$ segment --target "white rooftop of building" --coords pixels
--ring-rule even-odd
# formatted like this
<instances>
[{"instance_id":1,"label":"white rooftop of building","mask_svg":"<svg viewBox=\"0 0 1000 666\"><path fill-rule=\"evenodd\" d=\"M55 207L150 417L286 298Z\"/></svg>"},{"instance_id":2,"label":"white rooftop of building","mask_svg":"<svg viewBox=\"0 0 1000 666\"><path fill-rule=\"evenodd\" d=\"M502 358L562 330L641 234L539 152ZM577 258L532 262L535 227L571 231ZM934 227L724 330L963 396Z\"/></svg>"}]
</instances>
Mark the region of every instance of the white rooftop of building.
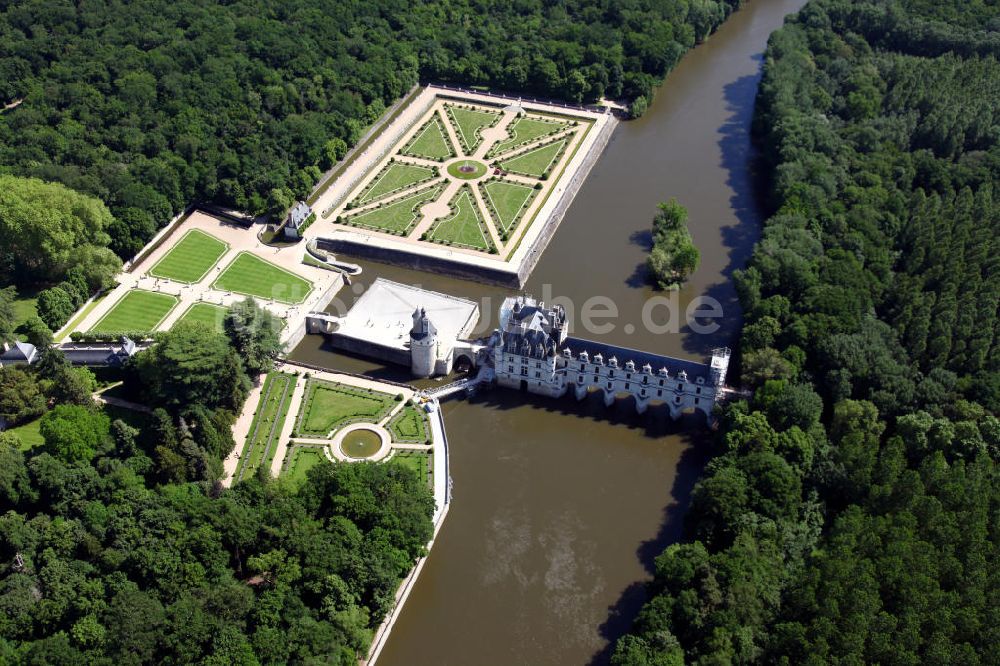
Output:
<instances>
[{"instance_id":1,"label":"white rooftop of building","mask_svg":"<svg viewBox=\"0 0 1000 666\"><path fill-rule=\"evenodd\" d=\"M338 334L389 347L408 348L414 310L422 308L437 330L442 352L450 351L455 340L467 338L480 318L478 304L470 300L395 282L378 277L365 293L361 295L349 312L339 320Z\"/></svg>"}]
</instances>

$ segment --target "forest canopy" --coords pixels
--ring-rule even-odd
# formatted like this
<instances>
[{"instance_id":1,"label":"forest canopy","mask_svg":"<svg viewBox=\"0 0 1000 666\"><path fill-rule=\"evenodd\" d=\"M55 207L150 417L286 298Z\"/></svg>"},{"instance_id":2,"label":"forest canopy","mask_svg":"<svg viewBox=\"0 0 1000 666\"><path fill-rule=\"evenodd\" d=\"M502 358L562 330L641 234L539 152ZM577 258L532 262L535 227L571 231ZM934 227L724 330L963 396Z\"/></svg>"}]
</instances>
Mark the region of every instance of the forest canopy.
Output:
<instances>
[{"instance_id":1,"label":"forest canopy","mask_svg":"<svg viewBox=\"0 0 1000 666\"><path fill-rule=\"evenodd\" d=\"M65 0L0 1L0 106L22 102L0 114L0 170L62 183L104 201L117 218L108 229L112 250L129 260L160 226L194 200L212 201L256 214L278 211L295 198L304 198L318 179L384 110L421 79L494 87L581 103L605 97L647 101L655 86L687 50L717 27L743 0L668 2L578 0L564 3L524 0L514 3L475 3L464 0L341 2L250 0L222 3L193 0L128 3L117 1L76 3Z\"/></svg>"},{"instance_id":2,"label":"forest canopy","mask_svg":"<svg viewBox=\"0 0 1000 666\"><path fill-rule=\"evenodd\" d=\"M742 379L753 395L721 411L716 455L694 490L686 522L687 542L671 546L657 558L650 596L631 633L619 640L613 662L618 665L751 663L800 664L859 663L994 664L1000 651L1000 575L996 566L1000 545L1000 213L996 184L1000 181L1000 5L988 2L904 0L812 0L770 39L753 123L770 179L773 210L747 268L735 276L746 319L740 344Z\"/></svg>"}]
</instances>

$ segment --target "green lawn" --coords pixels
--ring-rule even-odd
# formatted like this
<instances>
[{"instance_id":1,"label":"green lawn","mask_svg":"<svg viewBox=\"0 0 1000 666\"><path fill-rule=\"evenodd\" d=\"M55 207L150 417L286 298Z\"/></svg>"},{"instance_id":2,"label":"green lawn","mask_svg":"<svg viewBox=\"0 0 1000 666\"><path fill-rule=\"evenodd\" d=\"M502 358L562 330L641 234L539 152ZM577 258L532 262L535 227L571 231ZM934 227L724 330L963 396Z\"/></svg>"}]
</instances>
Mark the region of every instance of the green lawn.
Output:
<instances>
[{"instance_id":1,"label":"green lawn","mask_svg":"<svg viewBox=\"0 0 1000 666\"><path fill-rule=\"evenodd\" d=\"M407 405L391 419L388 425L388 429L396 442L416 442L423 443L428 441L429 437L426 419L422 411L415 406Z\"/></svg>"},{"instance_id":2,"label":"green lawn","mask_svg":"<svg viewBox=\"0 0 1000 666\"><path fill-rule=\"evenodd\" d=\"M167 294L135 289L125 294L93 327L93 331L102 331L113 332L136 331L151 332L156 328L176 305L178 301L177 297Z\"/></svg>"},{"instance_id":3,"label":"green lawn","mask_svg":"<svg viewBox=\"0 0 1000 666\"><path fill-rule=\"evenodd\" d=\"M453 214L436 222L428 234L428 240L485 251L493 247L471 191L468 186L463 186L450 204Z\"/></svg>"},{"instance_id":4,"label":"green lawn","mask_svg":"<svg viewBox=\"0 0 1000 666\"><path fill-rule=\"evenodd\" d=\"M197 283L204 277L229 248L228 244L198 229L190 229L183 236L150 270L149 275L183 283Z\"/></svg>"},{"instance_id":5,"label":"green lawn","mask_svg":"<svg viewBox=\"0 0 1000 666\"><path fill-rule=\"evenodd\" d=\"M251 475L261 466L269 469L278 443L278 438L286 418L289 404L296 382L296 377L286 373L272 372L267 375L261 393L261 397L246 440L240 455L240 460L235 473L235 480L239 481L245 477Z\"/></svg>"},{"instance_id":6,"label":"green lawn","mask_svg":"<svg viewBox=\"0 0 1000 666\"><path fill-rule=\"evenodd\" d=\"M309 380L299 417L297 431L300 436L317 437L326 437L337 428L348 423L359 421L377 423L389 413L395 403L395 397L388 394L321 380Z\"/></svg>"},{"instance_id":7,"label":"green lawn","mask_svg":"<svg viewBox=\"0 0 1000 666\"><path fill-rule=\"evenodd\" d=\"M558 157L566 144L566 138L544 145L501 162L501 168L507 171L532 177L539 178L546 174Z\"/></svg>"},{"instance_id":8,"label":"green lawn","mask_svg":"<svg viewBox=\"0 0 1000 666\"><path fill-rule=\"evenodd\" d=\"M343 223L361 226L372 229L400 235L407 235L420 219L419 209L424 205L437 199L443 190L443 185L435 185L393 202L384 206L346 217Z\"/></svg>"},{"instance_id":9,"label":"green lawn","mask_svg":"<svg viewBox=\"0 0 1000 666\"><path fill-rule=\"evenodd\" d=\"M76 330L77 325L82 321L107 298L109 292L105 292L93 300L77 312L71 320L63 327L65 331L70 332Z\"/></svg>"},{"instance_id":10,"label":"green lawn","mask_svg":"<svg viewBox=\"0 0 1000 666\"><path fill-rule=\"evenodd\" d=\"M481 130L495 125L502 116L497 112L465 108L452 105L446 105L447 112L452 124L466 154L471 155L482 141Z\"/></svg>"},{"instance_id":11,"label":"green lawn","mask_svg":"<svg viewBox=\"0 0 1000 666\"><path fill-rule=\"evenodd\" d=\"M42 417L5 431L17 436L21 441L20 451L27 451L34 447L44 445L44 440L40 433L40 425ZM151 418L147 413L110 405L102 405L101 410L113 421L119 418L132 426L141 429L149 425Z\"/></svg>"},{"instance_id":12,"label":"green lawn","mask_svg":"<svg viewBox=\"0 0 1000 666\"><path fill-rule=\"evenodd\" d=\"M429 452L408 450L406 451L398 451L389 459L388 463L396 463L411 469L417 473L420 478L426 481L429 486L433 486L433 478L431 475L431 456Z\"/></svg>"},{"instance_id":13,"label":"green lawn","mask_svg":"<svg viewBox=\"0 0 1000 666\"><path fill-rule=\"evenodd\" d=\"M19 289L18 295L13 304L15 324L20 325L37 314L37 289L30 289L22 293Z\"/></svg>"},{"instance_id":14,"label":"green lawn","mask_svg":"<svg viewBox=\"0 0 1000 666\"><path fill-rule=\"evenodd\" d=\"M223 331L223 324L227 308L218 305L207 303L195 303L186 310L183 315L179 318L177 323L196 323L203 324L219 332Z\"/></svg>"},{"instance_id":15,"label":"green lawn","mask_svg":"<svg viewBox=\"0 0 1000 666\"><path fill-rule=\"evenodd\" d=\"M213 285L215 289L268 299L288 304L302 303L306 299L313 285L307 280L287 270L245 251L240 253L232 263L228 265Z\"/></svg>"},{"instance_id":16,"label":"green lawn","mask_svg":"<svg viewBox=\"0 0 1000 666\"><path fill-rule=\"evenodd\" d=\"M569 127L569 123L527 116L523 116L513 121L507 128L508 138L492 147L489 152L490 156L498 155L515 147L554 133Z\"/></svg>"},{"instance_id":17,"label":"green lawn","mask_svg":"<svg viewBox=\"0 0 1000 666\"><path fill-rule=\"evenodd\" d=\"M501 180L490 180L480 184L481 193L492 213L499 229L508 233L514 229L531 202L536 192L533 188L522 184Z\"/></svg>"},{"instance_id":18,"label":"green lawn","mask_svg":"<svg viewBox=\"0 0 1000 666\"><path fill-rule=\"evenodd\" d=\"M295 486L299 486L305 481L308 470L323 463L332 464L330 460L326 457L322 447L303 445L296 445L291 452L289 460L283 472L282 476Z\"/></svg>"},{"instance_id":19,"label":"green lawn","mask_svg":"<svg viewBox=\"0 0 1000 666\"><path fill-rule=\"evenodd\" d=\"M439 116L435 112L434 116L421 127L406 146L400 152L401 154L428 159L439 160L448 159L456 155Z\"/></svg>"},{"instance_id":20,"label":"green lawn","mask_svg":"<svg viewBox=\"0 0 1000 666\"><path fill-rule=\"evenodd\" d=\"M26 451L34 447L44 444L44 440L39 432L41 417L34 420L13 428L9 428L6 432L16 435L21 441L20 450Z\"/></svg>"},{"instance_id":21,"label":"green lawn","mask_svg":"<svg viewBox=\"0 0 1000 666\"><path fill-rule=\"evenodd\" d=\"M379 173L356 200L359 205L380 199L405 189L417 183L428 180L434 177L435 173L432 168L399 162L395 162L388 165Z\"/></svg>"}]
</instances>

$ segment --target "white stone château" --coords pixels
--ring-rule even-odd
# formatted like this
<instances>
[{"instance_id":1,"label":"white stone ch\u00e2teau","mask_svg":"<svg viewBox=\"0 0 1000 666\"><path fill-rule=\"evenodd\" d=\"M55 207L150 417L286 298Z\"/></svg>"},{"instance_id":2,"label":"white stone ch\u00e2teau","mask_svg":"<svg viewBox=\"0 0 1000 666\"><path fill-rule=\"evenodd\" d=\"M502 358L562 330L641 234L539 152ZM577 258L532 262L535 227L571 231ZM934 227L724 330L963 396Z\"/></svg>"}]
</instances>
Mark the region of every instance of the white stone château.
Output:
<instances>
[{"instance_id":1,"label":"white stone ch\u00e2teau","mask_svg":"<svg viewBox=\"0 0 1000 666\"><path fill-rule=\"evenodd\" d=\"M619 395L628 394L634 398L637 412L644 413L651 404L666 404L672 418L677 419L686 411L699 410L711 421L713 407L722 396L730 357L729 349L713 350L710 365L575 338L568 336L566 314L560 306L548 308L528 296L506 298L500 313L500 325L489 341L497 385L559 398L572 390L577 399L582 399L591 391L603 391L605 403L611 405Z\"/></svg>"}]
</instances>

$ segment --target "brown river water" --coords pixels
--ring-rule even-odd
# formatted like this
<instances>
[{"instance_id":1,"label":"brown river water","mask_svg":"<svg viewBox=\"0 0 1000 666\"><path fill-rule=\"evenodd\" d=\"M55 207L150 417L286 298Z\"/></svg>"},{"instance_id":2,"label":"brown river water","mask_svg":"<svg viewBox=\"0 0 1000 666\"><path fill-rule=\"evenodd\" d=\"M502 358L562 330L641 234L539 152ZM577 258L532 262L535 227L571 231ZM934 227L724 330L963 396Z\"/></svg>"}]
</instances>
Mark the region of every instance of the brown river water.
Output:
<instances>
[{"instance_id":1,"label":"brown river water","mask_svg":"<svg viewBox=\"0 0 1000 666\"><path fill-rule=\"evenodd\" d=\"M643 603L643 583L651 577L654 556L681 536L683 515L693 485L706 462L707 433L695 423L673 423L656 408L639 417L629 402L605 408L600 397L577 403L570 397L555 401L498 389L468 400L454 399L443 405L450 443L454 501L429 558L378 661L379 665L602 664ZM753 0L705 43L688 54L664 83L643 119L621 123L531 276L525 292L568 305L574 335L701 361L712 347L733 345L741 321L729 275L745 262L758 235L761 215L755 196L749 128L766 38L805 0ZM714 334L696 334L684 325L675 332L653 331L643 324L643 307L655 293L646 285L642 267L648 251L650 223L657 203L675 196L689 211L689 227L702 256L698 271L677 295L679 313L698 295L716 298L724 313ZM504 289L359 260L365 270L351 291L356 295L377 275L481 301L483 331L493 326ZM401 370L334 353L316 336L307 336L292 357L327 367L404 380ZM605 332L585 329L578 320L588 299L598 295L613 303L619 315L593 321L612 326ZM666 329L668 305L652 308L652 321Z\"/></svg>"}]
</instances>

